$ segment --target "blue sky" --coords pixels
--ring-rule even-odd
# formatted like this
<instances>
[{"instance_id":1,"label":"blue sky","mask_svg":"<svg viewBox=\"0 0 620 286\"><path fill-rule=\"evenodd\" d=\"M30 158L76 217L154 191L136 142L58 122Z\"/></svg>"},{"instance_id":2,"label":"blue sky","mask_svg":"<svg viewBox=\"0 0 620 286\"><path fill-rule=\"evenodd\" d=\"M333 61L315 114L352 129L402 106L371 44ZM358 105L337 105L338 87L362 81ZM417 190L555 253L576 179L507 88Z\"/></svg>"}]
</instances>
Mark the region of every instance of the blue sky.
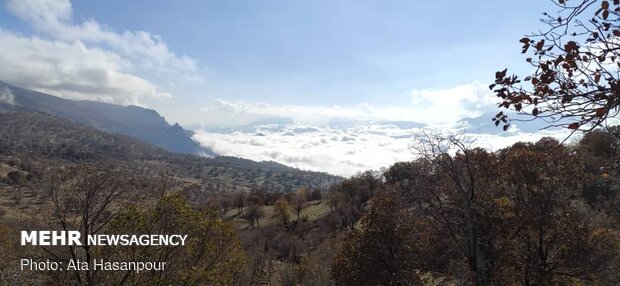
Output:
<instances>
[{"instance_id":1,"label":"blue sky","mask_svg":"<svg viewBox=\"0 0 620 286\"><path fill-rule=\"evenodd\" d=\"M477 82L483 85L492 80L495 71L507 66L519 72L528 71L517 40L523 35L542 26L537 21L542 11L553 9L550 1L215 1L120 1L10 0L5 2L0 11L0 30L17 55L24 49L46 50L40 45L52 45L60 51L70 50L82 60L49 59L42 56L43 65L63 65L50 69L64 72L81 68L79 64L99 57L89 55L97 52L103 63L52 81L42 73L36 83L5 70L0 79L69 98L100 100L123 104L138 104L158 109L167 119L189 125L239 124L263 116L287 116L303 107L311 107L311 114L331 114L348 111L354 116L371 108L379 119L392 119L384 114L401 114L393 119L425 120L408 114L422 113L453 99L450 94L430 105L411 97L417 94L442 94ZM90 74L93 70L102 72L109 79L98 94L95 79L81 79L80 74ZM85 81L82 90L62 80ZM259 112L265 103L273 113ZM18 66L14 59L5 59L9 66ZM132 83L137 86L125 91Z\"/></svg>"}]
</instances>

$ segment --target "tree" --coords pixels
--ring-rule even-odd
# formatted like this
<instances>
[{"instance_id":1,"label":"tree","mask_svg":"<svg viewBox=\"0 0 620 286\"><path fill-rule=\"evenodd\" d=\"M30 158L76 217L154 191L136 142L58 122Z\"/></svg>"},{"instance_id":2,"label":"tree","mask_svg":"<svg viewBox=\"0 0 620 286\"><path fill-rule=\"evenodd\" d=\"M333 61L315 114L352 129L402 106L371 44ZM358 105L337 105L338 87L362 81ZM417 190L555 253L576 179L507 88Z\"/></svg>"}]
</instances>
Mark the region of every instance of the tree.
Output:
<instances>
[{"instance_id":1,"label":"tree","mask_svg":"<svg viewBox=\"0 0 620 286\"><path fill-rule=\"evenodd\" d=\"M289 229L290 216L289 205L287 201L283 199L278 199L274 204L274 211L275 215L280 222L281 222L285 229Z\"/></svg>"},{"instance_id":2,"label":"tree","mask_svg":"<svg viewBox=\"0 0 620 286\"><path fill-rule=\"evenodd\" d=\"M110 167L94 164L87 164L74 167L66 171L57 170L57 174L51 181L48 190L51 201L51 209L52 215L49 223L52 228L67 231L80 230L83 241L81 246L71 245L58 252L55 247L46 250L56 259L80 261L91 261L100 253L85 241L89 235L94 235L100 232L117 216L121 209L118 204L124 199L128 200L134 193L134 185L124 171ZM96 273L91 266L88 270L82 271L74 270L73 275L74 281L79 284L92 285L96 283Z\"/></svg>"},{"instance_id":3,"label":"tree","mask_svg":"<svg viewBox=\"0 0 620 286\"><path fill-rule=\"evenodd\" d=\"M323 286L335 285L334 280L331 274L332 265L330 261L338 250L338 246L334 240L327 240L320 244L317 248L311 255L302 256L298 271L298 285Z\"/></svg>"},{"instance_id":4,"label":"tree","mask_svg":"<svg viewBox=\"0 0 620 286\"><path fill-rule=\"evenodd\" d=\"M228 211L232 206L232 199L230 195L228 194L221 194L219 200L220 206L222 210L222 216L225 217Z\"/></svg>"},{"instance_id":5,"label":"tree","mask_svg":"<svg viewBox=\"0 0 620 286\"><path fill-rule=\"evenodd\" d=\"M379 196L373 198L368 212L363 216L361 230L353 230L348 233L341 248L333 259L332 273L337 285L421 285L416 268L422 258L419 254L417 244L421 239L415 234L417 224L421 221L414 219L411 211L404 206L399 199L391 196Z\"/></svg>"},{"instance_id":6,"label":"tree","mask_svg":"<svg viewBox=\"0 0 620 286\"><path fill-rule=\"evenodd\" d=\"M491 189L495 161L492 155L481 149L471 148L464 142L468 141L461 134L447 134L424 132L416 136L416 141L411 150L427 162L432 163L431 168L441 179L428 182L424 187L416 190L410 194L410 198L425 215L431 217L437 222L437 226L452 242L455 248L462 251L462 255L466 257L469 269L474 277L475 285L490 285L489 259L489 242L481 239L484 235L479 216L479 212L484 206L481 197ZM455 156L450 155L451 150L456 152Z\"/></svg>"},{"instance_id":7,"label":"tree","mask_svg":"<svg viewBox=\"0 0 620 286\"><path fill-rule=\"evenodd\" d=\"M237 208L238 212L238 214L241 214L243 211L243 207L245 206L247 194L244 192L240 191L233 193L233 205Z\"/></svg>"},{"instance_id":8,"label":"tree","mask_svg":"<svg viewBox=\"0 0 620 286\"><path fill-rule=\"evenodd\" d=\"M187 235L184 246L128 246L112 248L108 247L102 255L107 255L109 260L129 261L133 260L166 262L166 267L161 271L148 271L137 273L130 271L115 271L110 274L105 284L118 285L237 285L239 277L246 262L246 257L241 244L235 233L232 223L223 221L218 218L217 210L213 208L200 211L194 210L184 198L177 194L173 194L160 199L153 208L136 205L125 208L111 223L108 232L114 234L180 234Z\"/></svg>"},{"instance_id":9,"label":"tree","mask_svg":"<svg viewBox=\"0 0 620 286\"><path fill-rule=\"evenodd\" d=\"M522 79L516 75L508 76L507 69L496 72L495 81L490 87L501 100L499 107L525 113L547 120L551 126L564 126L574 130L589 131L605 123L606 119L616 116L620 110L620 76L618 72L620 65L620 2L615 0L611 2L598 0L580 0L576 2L565 0L552 0L559 8L559 12L550 14L546 12L541 20L546 27L540 32L524 37L519 41L523 44L522 53L529 55L526 61L535 68L534 72ZM506 115L501 110L494 119L496 125L504 124L504 131L510 124Z\"/></svg>"},{"instance_id":10,"label":"tree","mask_svg":"<svg viewBox=\"0 0 620 286\"><path fill-rule=\"evenodd\" d=\"M244 217L252 228L256 225L260 225L259 220L265 216L265 213L260 204L251 204L250 206L246 208L246 212L244 215Z\"/></svg>"},{"instance_id":11,"label":"tree","mask_svg":"<svg viewBox=\"0 0 620 286\"><path fill-rule=\"evenodd\" d=\"M417 173L415 169L415 164L412 162L397 162L388 168L384 173L384 177L387 184L394 185L398 188L407 188L412 187L415 180L415 176Z\"/></svg>"},{"instance_id":12,"label":"tree","mask_svg":"<svg viewBox=\"0 0 620 286\"><path fill-rule=\"evenodd\" d=\"M330 211L333 213L339 206L345 203L345 196L338 186L334 185L334 186L330 187L327 193L327 200L330 207Z\"/></svg>"},{"instance_id":13,"label":"tree","mask_svg":"<svg viewBox=\"0 0 620 286\"><path fill-rule=\"evenodd\" d=\"M579 158L567 148L560 145L556 140L553 146L546 140L542 140L533 145L513 147L503 151L498 169L500 170L495 194L491 197L496 203L485 212L486 222L493 226L487 237L494 241L495 249L494 274L496 283L510 281L522 285L612 285L618 282L613 276L614 272L609 270L618 267L620 249L612 245L619 239L608 227L597 226L589 222L586 214L574 206L581 204L578 197L580 184L584 177ZM546 146L546 149L538 149L540 145ZM542 141L546 144L537 144Z\"/></svg>"},{"instance_id":14,"label":"tree","mask_svg":"<svg viewBox=\"0 0 620 286\"><path fill-rule=\"evenodd\" d=\"M315 201L318 200L319 202L318 201L319 205L322 201L322 194L323 196L321 189L317 188L316 188L310 193L309 200Z\"/></svg>"},{"instance_id":15,"label":"tree","mask_svg":"<svg viewBox=\"0 0 620 286\"><path fill-rule=\"evenodd\" d=\"M612 269L616 269L620 260L620 248L613 245L619 241L617 226L595 218L579 196L584 179L583 166L578 153L552 138L543 138L535 143L520 143L491 155L482 149L470 148L465 144L466 140L458 135L422 134L414 148L422 157L411 165L413 170L426 170L426 174L416 174L416 183L404 193L417 222L424 222L432 227L418 227L415 232L434 242L418 248L425 259L416 266L422 271L433 271L457 283L484 285L616 285L620 278ZM400 185L396 179L387 186Z\"/></svg>"},{"instance_id":16,"label":"tree","mask_svg":"<svg viewBox=\"0 0 620 286\"><path fill-rule=\"evenodd\" d=\"M620 183L620 179L618 155L620 151L619 138L620 140L620 126L614 126L604 130L595 130L584 135L582 139L577 146L580 155L585 164L586 178L582 191L582 195L589 205L597 210L602 219L610 221L609 224L614 225L620 225L620 192L617 187Z\"/></svg>"},{"instance_id":17,"label":"tree","mask_svg":"<svg viewBox=\"0 0 620 286\"><path fill-rule=\"evenodd\" d=\"M595 130L591 132L586 134L585 134L579 143L579 147L585 148L584 153L588 153L593 156L607 158L613 158L617 155L620 146L618 146L613 134L611 132L602 130Z\"/></svg>"},{"instance_id":18,"label":"tree","mask_svg":"<svg viewBox=\"0 0 620 286\"><path fill-rule=\"evenodd\" d=\"M295 192L292 198L293 204L295 208L297 216L297 221L301 220L300 219L300 214L304 207L305 202L307 201L305 189L301 188Z\"/></svg>"},{"instance_id":19,"label":"tree","mask_svg":"<svg viewBox=\"0 0 620 286\"><path fill-rule=\"evenodd\" d=\"M362 211L366 207L367 203L376 191L382 187L382 179L380 174L371 171L367 171L356 176L342 180L341 182L331 187L328 192L328 199L330 202L330 207L334 209L345 204L355 207L358 211Z\"/></svg>"}]
</instances>

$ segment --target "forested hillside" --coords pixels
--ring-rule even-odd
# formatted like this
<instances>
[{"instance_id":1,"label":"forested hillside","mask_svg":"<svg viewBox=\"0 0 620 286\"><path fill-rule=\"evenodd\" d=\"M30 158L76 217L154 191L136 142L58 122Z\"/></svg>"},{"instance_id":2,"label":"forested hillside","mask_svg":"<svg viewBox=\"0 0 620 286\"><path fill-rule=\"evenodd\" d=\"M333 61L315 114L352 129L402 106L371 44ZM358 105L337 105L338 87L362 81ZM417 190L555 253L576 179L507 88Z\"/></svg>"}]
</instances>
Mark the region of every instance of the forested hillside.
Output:
<instances>
[{"instance_id":1,"label":"forested hillside","mask_svg":"<svg viewBox=\"0 0 620 286\"><path fill-rule=\"evenodd\" d=\"M11 165L25 172L33 171L32 180L38 179L36 173L43 172L51 167L71 165L93 161L127 166L136 172L154 174L167 174L197 182L203 191L248 191L255 187L267 190L288 192L301 187L326 187L340 178L323 173L302 171L272 162L257 162L231 157L201 158L197 156L173 153L124 135L111 134L56 117L40 113L0 113L0 161L5 165Z\"/></svg>"}]
</instances>

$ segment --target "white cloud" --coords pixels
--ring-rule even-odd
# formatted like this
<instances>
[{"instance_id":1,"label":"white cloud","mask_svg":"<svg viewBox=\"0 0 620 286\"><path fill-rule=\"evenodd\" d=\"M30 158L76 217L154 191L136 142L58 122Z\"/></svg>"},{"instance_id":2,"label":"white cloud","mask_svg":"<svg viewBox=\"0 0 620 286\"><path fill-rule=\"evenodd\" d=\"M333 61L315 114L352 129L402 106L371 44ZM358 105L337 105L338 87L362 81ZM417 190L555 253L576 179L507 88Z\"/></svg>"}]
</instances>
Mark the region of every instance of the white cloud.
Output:
<instances>
[{"instance_id":1,"label":"white cloud","mask_svg":"<svg viewBox=\"0 0 620 286\"><path fill-rule=\"evenodd\" d=\"M103 27L93 19L80 23L74 23L72 6L69 0L9 0L7 4L10 11L23 20L30 24L38 31L48 34L57 39L69 42L80 41L86 43L103 44L123 55L137 60L143 67L165 72L172 68L172 73L180 71L193 72L198 70L196 61L188 57L178 56L169 50L165 42L158 36L145 31L125 31L119 34Z\"/></svg>"},{"instance_id":2,"label":"white cloud","mask_svg":"<svg viewBox=\"0 0 620 286\"><path fill-rule=\"evenodd\" d=\"M7 0L7 8L16 16L33 27L42 37L33 36L29 37L0 29L0 45L4 48L0 60L3 68L0 72L0 79L37 90L72 99L87 99L120 104L139 104L141 98L163 98L170 97L171 93L163 92L159 86L163 83L183 80L202 81L196 61L190 58L174 54L159 36L143 31L126 31L118 33L103 26L94 20L76 23L73 18L73 9L70 0ZM153 84L154 79L161 84Z\"/></svg>"},{"instance_id":3,"label":"white cloud","mask_svg":"<svg viewBox=\"0 0 620 286\"><path fill-rule=\"evenodd\" d=\"M42 30L56 29L64 23L72 20L72 6L69 0L7 0L7 8L14 14L26 21L30 23L36 28Z\"/></svg>"},{"instance_id":4,"label":"white cloud","mask_svg":"<svg viewBox=\"0 0 620 286\"><path fill-rule=\"evenodd\" d=\"M25 38L0 29L0 44L3 48L0 58L0 79L15 84L66 98L83 100L87 99L120 104L138 104L139 99L144 97L157 98L171 97L169 93L160 91L157 86L144 79L124 71L131 64L116 54L97 48L88 48L80 42L68 43L57 41L47 41L37 37Z\"/></svg>"},{"instance_id":5,"label":"white cloud","mask_svg":"<svg viewBox=\"0 0 620 286\"><path fill-rule=\"evenodd\" d=\"M232 101L221 99L215 99L206 107L202 109L208 119L207 125L227 125L231 126L246 124L258 119L272 117L287 117L298 123L322 125L339 121L410 121L429 124L452 124L463 118L479 116L486 112L495 111L497 107L496 100L492 92L488 91L488 86L477 81L467 84L445 89L434 89L412 90L410 101L402 102L390 102L390 98L386 98L386 106L379 106L362 103L354 106L345 106L335 105L331 106L309 105L284 105L278 106L263 102Z\"/></svg>"},{"instance_id":6,"label":"white cloud","mask_svg":"<svg viewBox=\"0 0 620 286\"><path fill-rule=\"evenodd\" d=\"M487 85L481 83L476 81L472 83L445 89L416 89L411 92L412 103L415 107L418 120L437 123L438 122L451 123L467 117L476 117L493 110L497 109L497 99Z\"/></svg>"},{"instance_id":7,"label":"white cloud","mask_svg":"<svg viewBox=\"0 0 620 286\"><path fill-rule=\"evenodd\" d=\"M308 170L321 171L344 176L349 176L361 171L388 167L395 162L413 160L414 156L408 148L413 141L412 136L421 129L401 129L395 126L387 124L359 124L354 127L343 129L324 127L314 127L314 132L295 132L295 130L306 130L307 126L294 125L279 129L267 128L261 128L252 132L212 133L199 130L193 138L204 146L210 148L219 154L240 157L255 160L271 160L284 164ZM471 139L476 138L473 146L482 147L492 151L508 146L518 141L535 141L544 136L552 136L558 138L564 138L564 131L548 131L528 134L517 132L507 136L503 136L483 134L467 135Z\"/></svg>"},{"instance_id":8,"label":"white cloud","mask_svg":"<svg viewBox=\"0 0 620 286\"><path fill-rule=\"evenodd\" d=\"M217 99L212 101L208 107L203 108L203 111L208 114L215 114L217 117L224 118L228 117L233 120L225 120L234 125L246 124L258 119L272 117L287 117L298 123L302 123L325 124L333 120L342 119L350 119L355 118L359 120L370 120L373 116L371 112L367 112L363 106L347 108L336 105L332 106L314 106L308 105L306 106L298 105L276 106L262 102L250 103L242 101L229 101Z\"/></svg>"}]
</instances>

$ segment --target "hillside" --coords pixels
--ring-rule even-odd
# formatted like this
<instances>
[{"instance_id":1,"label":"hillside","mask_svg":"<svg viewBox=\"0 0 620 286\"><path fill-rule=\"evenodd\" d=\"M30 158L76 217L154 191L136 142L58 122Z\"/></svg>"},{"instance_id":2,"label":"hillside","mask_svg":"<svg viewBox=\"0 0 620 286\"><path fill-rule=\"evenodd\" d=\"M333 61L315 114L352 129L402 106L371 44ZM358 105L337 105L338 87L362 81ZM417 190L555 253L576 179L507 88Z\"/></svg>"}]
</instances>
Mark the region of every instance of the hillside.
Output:
<instances>
[{"instance_id":1,"label":"hillside","mask_svg":"<svg viewBox=\"0 0 620 286\"><path fill-rule=\"evenodd\" d=\"M105 131L127 135L160 147L173 152L189 154L203 154L211 156L217 155L193 141L185 130L178 124L171 125L160 115L156 111L136 106L124 106L92 101L73 101L30 90L17 87L0 81L0 112L19 111L24 112L43 112L67 119Z\"/></svg>"},{"instance_id":2,"label":"hillside","mask_svg":"<svg viewBox=\"0 0 620 286\"><path fill-rule=\"evenodd\" d=\"M16 112L18 113L0 113L0 163L18 162L22 165L35 165L34 169L45 169L51 166L68 165L84 162L105 162L126 165L137 171L166 173L190 180L195 180L202 190L211 191L226 191L247 190L259 188L269 191L290 191L302 187L313 188L327 186L340 178L323 173L303 171L272 162L258 162L230 157L201 158L197 156L173 153L124 135L111 134L64 119L41 113Z\"/></svg>"}]
</instances>

